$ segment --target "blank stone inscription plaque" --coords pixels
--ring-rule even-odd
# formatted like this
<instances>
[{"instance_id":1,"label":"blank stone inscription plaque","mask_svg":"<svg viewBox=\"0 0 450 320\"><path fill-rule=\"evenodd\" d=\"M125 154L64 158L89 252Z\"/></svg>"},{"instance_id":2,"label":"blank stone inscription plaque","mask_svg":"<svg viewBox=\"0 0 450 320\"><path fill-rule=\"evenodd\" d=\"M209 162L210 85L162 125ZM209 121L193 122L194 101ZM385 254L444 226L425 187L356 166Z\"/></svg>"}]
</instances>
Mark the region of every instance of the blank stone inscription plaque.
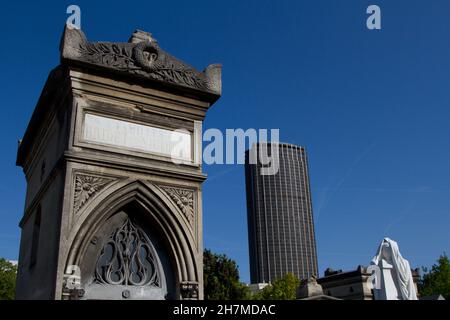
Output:
<instances>
[{"instance_id":1,"label":"blank stone inscription plaque","mask_svg":"<svg viewBox=\"0 0 450 320\"><path fill-rule=\"evenodd\" d=\"M192 144L191 133L169 130L130 122L86 113L84 121L84 132L83 136L84 140L95 143L109 145L121 148L132 149L152 153L160 154L171 157L173 154L175 158L192 161L191 142Z\"/></svg>"}]
</instances>

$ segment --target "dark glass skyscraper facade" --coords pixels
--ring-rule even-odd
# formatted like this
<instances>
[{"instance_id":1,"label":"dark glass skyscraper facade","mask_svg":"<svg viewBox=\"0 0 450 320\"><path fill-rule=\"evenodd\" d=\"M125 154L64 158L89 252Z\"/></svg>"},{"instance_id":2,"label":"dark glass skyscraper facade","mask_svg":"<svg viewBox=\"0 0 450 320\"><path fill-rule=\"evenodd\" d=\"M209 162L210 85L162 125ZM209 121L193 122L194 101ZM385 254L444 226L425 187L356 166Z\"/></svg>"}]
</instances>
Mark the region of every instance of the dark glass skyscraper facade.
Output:
<instances>
[{"instance_id":1,"label":"dark glass skyscraper facade","mask_svg":"<svg viewBox=\"0 0 450 320\"><path fill-rule=\"evenodd\" d=\"M304 147L288 144L280 143L272 146L278 148L279 170L275 175L261 175L261 164L249 164L249 150L246 154L245 174L246 178L250 263L251 283L272 282L289 272L294 274L302 280L318 274L316 247L307 158ZM252 147L259 149L262 145L258 144ZM270 150L270 144L266 144Z\"/></svg>"}]
</instances>

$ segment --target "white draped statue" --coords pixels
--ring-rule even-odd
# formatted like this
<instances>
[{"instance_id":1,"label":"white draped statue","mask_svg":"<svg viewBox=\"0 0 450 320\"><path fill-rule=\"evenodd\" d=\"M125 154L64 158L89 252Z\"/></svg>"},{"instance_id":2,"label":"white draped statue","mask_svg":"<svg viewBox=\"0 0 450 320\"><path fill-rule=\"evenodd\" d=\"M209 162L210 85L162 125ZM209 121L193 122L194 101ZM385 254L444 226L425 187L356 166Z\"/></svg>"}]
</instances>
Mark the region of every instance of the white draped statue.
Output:
<instances>
[{"instance_id":1,"label":"white draped statue","mask_svg":"<svg viewBox=\"0 0 450 320\"><path fill-rule=\"evenodd\" d=\"M409 262L401 256L397 242L394 241L388 238L384 238L379 247L376 254L372 260L371 264L378 266L379 270L378 274L381 279L377 279L379 286L378 288L374 288L374 296L375 300L417 300L416 288L413 279Z\"/></svg>"}]
</instances>

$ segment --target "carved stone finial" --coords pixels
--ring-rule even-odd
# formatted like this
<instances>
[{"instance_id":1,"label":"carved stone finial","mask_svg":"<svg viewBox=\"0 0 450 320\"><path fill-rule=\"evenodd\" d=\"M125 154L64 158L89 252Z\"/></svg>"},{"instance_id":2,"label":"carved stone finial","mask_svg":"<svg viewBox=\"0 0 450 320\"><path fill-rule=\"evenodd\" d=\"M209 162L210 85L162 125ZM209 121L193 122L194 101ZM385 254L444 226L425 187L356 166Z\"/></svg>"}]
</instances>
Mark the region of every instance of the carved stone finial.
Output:
<instances>
[{"instance_id":1,"label":"carved stone finial","mask_svg":"<svg viewBox=\"0 0 450 320\"><path fill-rule=\"evenodd\" d=\"M142 42L157 42L156 39L153 38L151 33L144 31L136 29L133 33L128 42L131 43L136 44Z\"/></svg>"}]
</instances>

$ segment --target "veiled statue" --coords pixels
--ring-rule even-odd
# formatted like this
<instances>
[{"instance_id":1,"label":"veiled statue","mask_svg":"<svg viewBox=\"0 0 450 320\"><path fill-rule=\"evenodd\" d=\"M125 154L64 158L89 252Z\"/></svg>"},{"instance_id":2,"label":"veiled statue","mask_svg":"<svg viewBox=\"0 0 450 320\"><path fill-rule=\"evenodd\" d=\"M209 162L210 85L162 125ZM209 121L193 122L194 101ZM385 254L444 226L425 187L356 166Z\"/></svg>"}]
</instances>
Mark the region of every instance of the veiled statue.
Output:
<instances>
[{"instance_id":1,"label":"veiled statue","mask_svg":"<svg viewBox=\"0 0 450 320\"><path fill-rule=\"evenodd\" d=\"M377 279L379 285L374 288L374 296L375 300L417 300L416 288L413 279L409 262L401 256L397 242L394 241L388 238L384 238L379 247L376 254L372 260L371 264L378 266L379 270L378 275L379 279Z\"/></svg>"}]
</instances>

